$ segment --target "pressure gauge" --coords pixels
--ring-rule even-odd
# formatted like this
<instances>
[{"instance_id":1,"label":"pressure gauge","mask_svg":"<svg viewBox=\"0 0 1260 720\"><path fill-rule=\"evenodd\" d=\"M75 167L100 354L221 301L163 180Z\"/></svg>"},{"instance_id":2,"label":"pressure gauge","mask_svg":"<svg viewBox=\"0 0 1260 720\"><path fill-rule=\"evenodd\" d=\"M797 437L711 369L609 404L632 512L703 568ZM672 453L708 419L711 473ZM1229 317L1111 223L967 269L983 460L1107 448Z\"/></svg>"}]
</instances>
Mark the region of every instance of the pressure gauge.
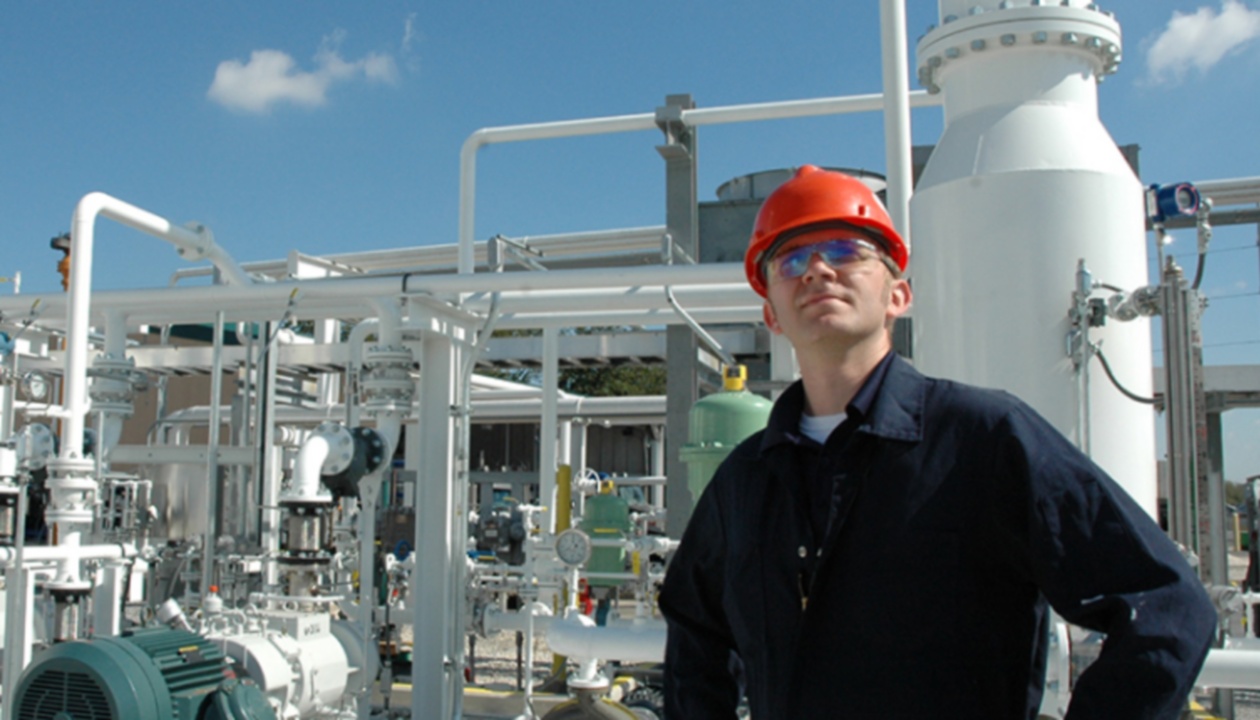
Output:
<instances>
[{"instance_id":1,"label":"pressure gauge","mask_svg":"<svg viewBox=\"0 0 1260 720\"><path fill-rule=\"evenodd\" d=\"M38 372L32 371L24 374L20 381L20 386L24 395L28 398L34 400L44 400L48 393L48 380L44 375Z\"/></svg>"},{"instance_id":2,"label":"pressure gauge","mask_svg":"<svg viewBox=\"0 0 1260 720\"><path fill-rule=\"evenodd\" d=\"M555 548L557 555L563 563L571 567L577 567L583 565L590 559L591 551L591 545L590 538L581 530L574 528L563 530L555 539Z\"/></svg>"}]
</instances>

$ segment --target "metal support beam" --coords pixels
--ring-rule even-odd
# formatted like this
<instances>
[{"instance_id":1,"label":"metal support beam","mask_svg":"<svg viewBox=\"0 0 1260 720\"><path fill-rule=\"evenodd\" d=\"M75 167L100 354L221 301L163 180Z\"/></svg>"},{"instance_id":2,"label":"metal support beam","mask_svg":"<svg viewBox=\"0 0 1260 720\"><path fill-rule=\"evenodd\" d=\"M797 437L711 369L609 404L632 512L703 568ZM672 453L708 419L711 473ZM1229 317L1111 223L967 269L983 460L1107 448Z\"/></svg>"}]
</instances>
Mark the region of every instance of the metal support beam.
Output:
<instances>
[{"instance_id":1,"label":"metal support beam","mask_svg":"<svg viewBox=\"0 0 1260 720\"><path fill-rule=\"evenodd\" d=\"M687 484L686 466L680 458L680 450L686 442L689 412L699 395L699 382L697 374L697 340L691 329L685 326L670 326L666 332L667 376L666 381L667 403L666 473L669 479L665 493L669 510L667 529L670 538L680 538L685 528L694 502ZM665 144L656 147L666 164L666 224L674 245L690 258L699 257L698 238L698 198L696 174L696 131L682 122L683 111L695 108L691 95L671 95L666 97L666 105L657 109L656 119L665 136Z\"/></svg>"},{"instance_id":2,"label":"metal support beam","mask_svg":"<svg viewBox=\"0 0 1260 720\"><path fill-rule=\"evenodd\" d=\"M1213 544L1222 544L1204 530L1210 527L1210 517L1206 406L1204 392L1200 323L1201 305L1197 291L1189 287L1180 268L1169 258L1164 269L1161 286L1161 315L1163 322L1169 480L1169 530L1173 538L1193 551L1200 558L1200 573L1205 582L1227 584L1228 578L1213 578L1210 561Z\"/></svg>"}]
</instances>

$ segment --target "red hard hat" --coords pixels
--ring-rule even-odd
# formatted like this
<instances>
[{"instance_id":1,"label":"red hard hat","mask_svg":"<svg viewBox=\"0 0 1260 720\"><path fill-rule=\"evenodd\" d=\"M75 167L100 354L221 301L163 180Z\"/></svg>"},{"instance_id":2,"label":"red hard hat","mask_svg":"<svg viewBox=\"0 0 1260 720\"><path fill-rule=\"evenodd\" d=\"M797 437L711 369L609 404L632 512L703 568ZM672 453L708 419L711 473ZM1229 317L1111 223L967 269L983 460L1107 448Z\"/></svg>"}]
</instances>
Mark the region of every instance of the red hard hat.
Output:
<instances>
[{"instance_id":1,"label":"red hard hat","mask_svg":"<svg viewBox=\"0 0 1260 720\"><path fill-rule=\"evenodd\" d=\"M761 296L766 297L766 284L763 272L763 255L784 233L830 223L841 223L858 227L870 232L902 272L907 267L909 256L908 249L904 241L894 228L891 219L883 205L868 186L854 177L838 172L824 170L814 165L806 165L799 168L793 177L781 185L767 197L757 215L754 228L745 257L745 270L750 285Z\"/></svg>"}]
</instances>

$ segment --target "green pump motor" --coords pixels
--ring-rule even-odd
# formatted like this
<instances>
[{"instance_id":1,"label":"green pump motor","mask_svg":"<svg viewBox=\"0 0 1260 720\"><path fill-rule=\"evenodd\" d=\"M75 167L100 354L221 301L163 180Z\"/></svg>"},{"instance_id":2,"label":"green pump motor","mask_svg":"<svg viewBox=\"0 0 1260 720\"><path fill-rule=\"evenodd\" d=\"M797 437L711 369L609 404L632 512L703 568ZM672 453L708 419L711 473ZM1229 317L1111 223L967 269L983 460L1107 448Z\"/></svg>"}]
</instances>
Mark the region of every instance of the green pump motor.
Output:
<instances>
[{"instance_id":1,"label":"green pump motor","mask_svg":"<svg viewBox=\"0 0 1260 720\"><path fill-rule=\"evenodd\" d=\"M53 718L68 720L274 720L276 715L259 688L251 682L236 679L221 650L205 638L189 631L162 627L139 629L117 637L101 638L57 644L37 656L18 681L12 707L16 720L45 720Z\"/></svg>"},{"instance_id":2,"label":"green pump motor","mask_svg":"<svg viewBox=\"0 0 1260 720\"><path fill-rule=\"evenodd\" d=\"M694 498L698 498L728 454L743 440L766 426L772 406L770 401L746 390L746 368L742 365L724 367L724 390L702 398L693 405L689 415L689 441L680 451L680 457L688 466L688 486Z\"/></svg>"}]
</instances>

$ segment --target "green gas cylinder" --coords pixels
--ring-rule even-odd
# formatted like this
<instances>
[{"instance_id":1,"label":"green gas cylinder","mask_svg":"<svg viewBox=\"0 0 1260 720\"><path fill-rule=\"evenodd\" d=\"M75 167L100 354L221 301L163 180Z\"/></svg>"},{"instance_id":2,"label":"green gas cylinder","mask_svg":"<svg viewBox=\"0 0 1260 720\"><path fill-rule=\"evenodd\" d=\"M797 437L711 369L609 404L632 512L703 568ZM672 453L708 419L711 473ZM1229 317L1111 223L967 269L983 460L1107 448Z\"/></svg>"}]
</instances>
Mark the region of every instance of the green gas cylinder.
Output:
<instances>
[{"instance_id":1,"label":"green gas cylinder","mask_svg":"<svg viewBox=\"0 0 1260 720\"><path fill-rule=\"evenodd\" d=\"M601 483L600 492L586 501L580 528L594 540L623 539L628 537L632 529L629 504L615 492L613 481L606 480ZM588 573L625 573L625 549L618 547L593 547L587 566ZM596 577L587 579L591 587L607 587L620 585L622 580Z\"/></svg>"},{"instance_id":2,"label":"green gas cylinder","mask_svg":"<svg viewBox=\"0 0 1260 720\"><path fill-rule=\"evenodd\" d=\"M768 400L745 389L746 370L743 365L724 368L724 390L701 398L689 412L689 442L680 450L680 458L688 465L688 486L694 498L698 498L730 451L746 438L765 427L773 404Z\"/></svg>"}]
</instances>

